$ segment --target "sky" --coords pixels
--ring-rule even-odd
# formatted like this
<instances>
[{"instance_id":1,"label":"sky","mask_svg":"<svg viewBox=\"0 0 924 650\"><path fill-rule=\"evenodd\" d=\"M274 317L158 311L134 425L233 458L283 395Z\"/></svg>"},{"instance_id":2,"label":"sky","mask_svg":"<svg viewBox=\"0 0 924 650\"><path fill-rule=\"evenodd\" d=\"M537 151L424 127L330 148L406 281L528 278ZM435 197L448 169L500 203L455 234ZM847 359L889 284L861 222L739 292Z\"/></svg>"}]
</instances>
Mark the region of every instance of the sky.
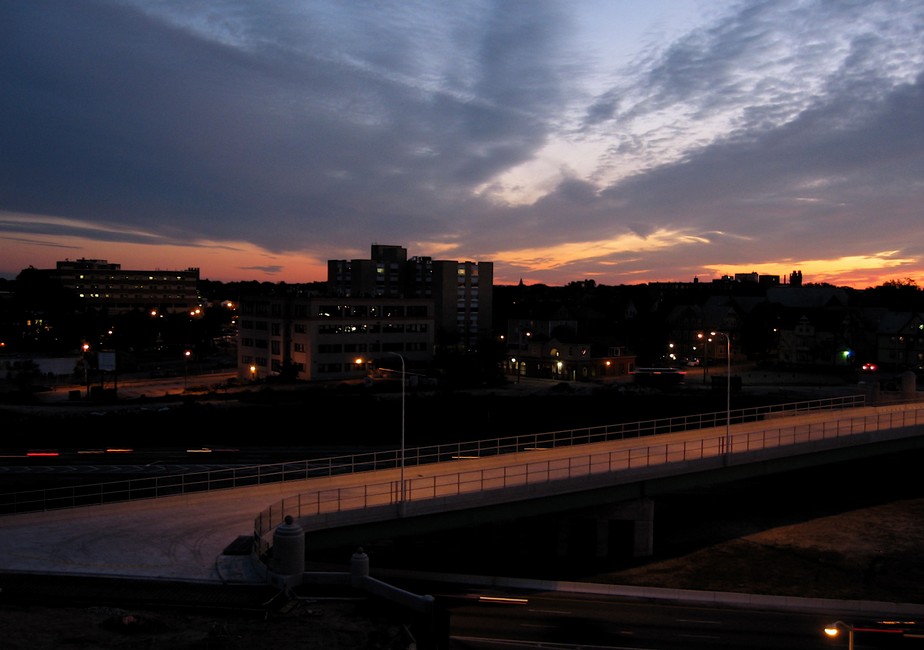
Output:
<instances>
[{"instance_id":1,"label":"sky","mask_svg":"<svg viewBox=\"0 0 924 650\"><path fill-rule=\"evenodd\" d=\"M271 0L0 0L0 277L13 278L25 267L53 268L58 260L104 259L128 269L200 269L200 278L218 281L314 282L326 280L327 259L369 259L372 244L403 245L411 256L494 262L495 284L566 284L589 279L607 285L714 279L736 273L803 274L803 281L864 288L894 280L924 283L924 0L458 0Z\"/></svg>"}]
</instances>

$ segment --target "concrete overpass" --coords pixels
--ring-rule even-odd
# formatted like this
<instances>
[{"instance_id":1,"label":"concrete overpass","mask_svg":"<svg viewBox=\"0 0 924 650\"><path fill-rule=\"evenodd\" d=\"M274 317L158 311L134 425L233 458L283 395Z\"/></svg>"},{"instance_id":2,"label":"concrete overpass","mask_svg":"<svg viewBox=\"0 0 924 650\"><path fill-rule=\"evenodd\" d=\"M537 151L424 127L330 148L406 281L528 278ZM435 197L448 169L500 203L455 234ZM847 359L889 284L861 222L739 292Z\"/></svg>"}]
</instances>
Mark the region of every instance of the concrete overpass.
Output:
<instances>
[{"instance_id":1,"label":"concrete overpass","mask_svg":"<svg viewBox=\"0 0 924 650\"><path fill-rule=\"evenodd\" d=\"M399 456L390 468L328 476L316 489L304 490L273 503L255 518L254 532L261 554L267 552L286 517L304 532L308 550L361 544L363 540L393 538L476 524L579 510L599 519L599 552L607 547L606 532L610 519L628 519L634 522L634 553L640 557L651 553L653 545L653 496L689 487L737 480L924 447L924 404L915 401L870 407L847 397L792 409L737 411L709 420L655 420L627 430L624 425L517 438L447 446L424 458L414 449L406 457L403 471L398 470Z\"/></svg>"}]
</instances>

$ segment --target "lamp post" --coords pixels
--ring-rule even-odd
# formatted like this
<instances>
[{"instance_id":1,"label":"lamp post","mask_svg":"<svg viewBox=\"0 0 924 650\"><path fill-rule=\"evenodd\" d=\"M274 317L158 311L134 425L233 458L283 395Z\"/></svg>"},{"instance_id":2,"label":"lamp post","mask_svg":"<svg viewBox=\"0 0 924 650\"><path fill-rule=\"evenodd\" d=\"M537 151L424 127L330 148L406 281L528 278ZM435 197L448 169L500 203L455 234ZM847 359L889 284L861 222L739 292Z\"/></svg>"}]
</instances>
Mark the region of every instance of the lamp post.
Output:
<instances>
[{"instance_id":1,"label":"lamp post","mask_svg":"<svg viewBox=\"0 0 924 650\"><path fill-rule=\"evenodd\" d=\"M709 339L702 333L698 333L696 337L703 341L703 353L702 357L703 375L703 381L704 386L707 382L707 378L708 356L708 343Z\"/></svg>"},{"instance_id":2,"label":"lamp post","mask_svg":"<svg viewBox=\"0 0 924 650\"><path fill-rule=\"evenodd\" d=\"M522 355L522 329L518 326L518 332L517 353L518 357ZM515 365L515 383L519 384L520 378L520 374L519 359L514 357L513 361Z\"/></svg>"},{"instance_id":3,"label":"lamp post","mask_svg":"<svg viewBox=\"0 0 924 650\"><path fill-rule=\"evenodd\" d=\"M517 352L518 356L511 359L515 366L515 383L519 384L521 374L520 367L521 363L525 360L526 356L524 352L524 333L526 337L526 345L528 350L531 331L524 331L521 323L517 328L518 337L517 348Z\"/></svg>"},{"instance_id":4,"label":"lamp post","mask_svg":"<svg viewBox=\"0 0 924 650\"><path fill-rule=\"evenodd\" d=\"M517 348L518 356L523 357L522 347L523 349L523 333L522 326L518 326L518 343ZM515 359L515 368L516 372L515 383L520 384L520 359Z\"/></svg>"},{"instance_id":5,"label":"lamp post","mask_svg":"<svg viewBox=\"0 0 924 650\"><path fill-rule=\"evenodd\" d=\"M185 350L184 353L184 391L188 389L188 365L191 354L191 350Z\"/></svg>"},{"instance_id":6,"label":"lamp post","mask_svg":"<svg viewBox=\"0 0 924 650\"><path fill-rule=\"evenodd\" d=\"M83 351L84 382L86 386L87 398L91 397L90 396L90 387L88 369L88 359L87 354L90 346L85 342L82 347Z\"/></svg>"},{"instance_id":7,"label":"lamp post","mask_svg":"<svg viewBox=\"0 0 924 650\"><path fill-rule=\"evenodd\" d=\"M848 634L848 650L854 650L854 627L839 620L834 623L829 625L824 628L824 633L831 638L838 636L841 630L846 630Z\"/></svg>"},{"instance_id":8,"label":"lamp post","mask_svg":"<svg viewBox=\"0 0 924 650\"><path fill-rule=\"evenodd\" d=\"M406 374L405 359L401 354L389 351L388 353L398 357L401 362L401 429L400 462L400 474L399 509L399 514L403 514L404 503L405 499L405 480L404 476L405 466L405 394Z\"/></svg>"},{"instance_id":9,"label":"lamp post","mask_svg":"<svg viewBox=\"0 0 924 650\"><path fill-rule=\"evenodd\" d=\"M730 434L730 403L731 389L730 338L727 332L712 331L710 336L724 336L726 341L727 374L726 379L726 419L725 452L726 462L730 451L730 445L731 441Z\"/></svg>"}]
</instances>

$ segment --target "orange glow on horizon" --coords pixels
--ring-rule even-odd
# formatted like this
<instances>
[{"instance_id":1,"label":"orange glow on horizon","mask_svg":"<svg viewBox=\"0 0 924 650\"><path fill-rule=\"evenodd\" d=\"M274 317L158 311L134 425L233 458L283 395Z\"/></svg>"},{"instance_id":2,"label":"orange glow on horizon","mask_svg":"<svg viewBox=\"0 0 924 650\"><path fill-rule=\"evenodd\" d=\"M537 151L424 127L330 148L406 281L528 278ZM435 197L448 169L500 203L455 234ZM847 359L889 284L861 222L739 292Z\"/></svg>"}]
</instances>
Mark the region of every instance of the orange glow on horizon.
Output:
<instances>
[{"instance_id":1,"label":"orange glow on horizon","mask_svg":"<svg viewBox=\"0 0 924 650\"><path fill-rule=\"evenodd\" d=\"M601 242L574 242L552 247L490 251L478 261L493 261L495 268L494 282L499 285L540 284L559 286L590 279L604 285L691 281L695 277L704 282L739 273L778 275L784 284L792 271L801 270L804 284L829 284L860 289L883 285L886 281L911 280L924 287L924 261L899 257L897 251L884 251L867 255L803 260L760 261L753 263L704 263L691 267L679 259L680 250L709 242L683 232L662 230L642 238L633 234ZM6 273L13 277L26 267L53 268L57 262L66 259L104 259L128 269L177 270L199 267L201 279L225 282L247 281L301 283L326 281L327 260L342 257L336 254L296 252L273 253L247 242L198 242L187 245L104 242L75 237L54 238L38 236L5 251ZM472 259L457 253L458 247L450 242L418 242L406 245L411 254L425 254L436 259ZM647 268L638 266L646 252L663 252L672 249L678 250L677 267ZM613 258L619 254L630 255L617 263Z\"/></svg>"},{"instance_id":2,"label":"orange glow on horizon","mask_svg":"<svg viewBox=\"0 0 924 650\"><path fill-rule=\"evenodd\" d=\"M178 270L200 268L200 279L225 282L248 281L295 283L325 281L327 276L327 258L322 259L303 252L273 253L247 242L198 242L187 245L159 244L154 245L90 240L76 237L34 237L26 243L19 244L4 251L5 272L15 275L30 266L41 269L55 268L57 262L67 259L100 259L122 265L124 269Z\"/></svg>"}]
</instances>

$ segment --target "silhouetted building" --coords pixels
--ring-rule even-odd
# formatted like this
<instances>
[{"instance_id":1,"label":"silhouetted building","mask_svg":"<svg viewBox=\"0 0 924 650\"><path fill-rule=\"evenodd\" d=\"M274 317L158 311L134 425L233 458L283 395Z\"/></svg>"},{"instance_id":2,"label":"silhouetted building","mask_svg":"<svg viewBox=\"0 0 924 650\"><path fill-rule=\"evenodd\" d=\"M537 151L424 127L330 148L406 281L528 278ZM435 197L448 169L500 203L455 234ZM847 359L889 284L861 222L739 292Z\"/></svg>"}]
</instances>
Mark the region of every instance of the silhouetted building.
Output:
<instances>
[{"instance_id":1,"label":"silhouetted building","mask_svg":"<svg viewBox=\"0 0 924 650\"><path fill-rule=\"evenodd\" d=\"M371 248L371 259L328 260L328 290L331 295L348 297L404 298L424 298L433 300L433 314L436 330L436 345L444 347L458 347L466 351L477 347L479 339L490 336L492 327L493 279L493 262L433 260L429 257L408 257L406 248L400 246L373 244Z\"/></svg>"},{"instance_id":2,"label":"silhouetted building","mask_svg":"<svg viewBox=\"0 0 924 650\"><path fill-rule=\"evenodd\" d=\"M187 311L199 307L198 283L199 279L199 268L191 268L177 271L159 270L123 270L120 264L110 263L106 260L82 259L58 261L55 269L45 271L50 278L57 280L66 288L73 290L87 306L115 313L126 312L134 310Z\"/></svg>"},{"instance_id":3,"label":"silhouetted building","mask_svg":"<svg viewBox=\"0 0 924 650\"><path fill-rule=\"evenodd\" d=\"M493 288L493 263L442 261L424 257L408 258L405 247L374 244L371 249L371 259L329 260L326 296L296 296L242 297L239 325L239 375L244 378L261 378L271 374L309 381L360 378L385 365L395 365L397 355L403 359L407 369L425 370L439 347L466 350L476 349L479 339L491 336Z\"/></svg>"}]
</instances>

